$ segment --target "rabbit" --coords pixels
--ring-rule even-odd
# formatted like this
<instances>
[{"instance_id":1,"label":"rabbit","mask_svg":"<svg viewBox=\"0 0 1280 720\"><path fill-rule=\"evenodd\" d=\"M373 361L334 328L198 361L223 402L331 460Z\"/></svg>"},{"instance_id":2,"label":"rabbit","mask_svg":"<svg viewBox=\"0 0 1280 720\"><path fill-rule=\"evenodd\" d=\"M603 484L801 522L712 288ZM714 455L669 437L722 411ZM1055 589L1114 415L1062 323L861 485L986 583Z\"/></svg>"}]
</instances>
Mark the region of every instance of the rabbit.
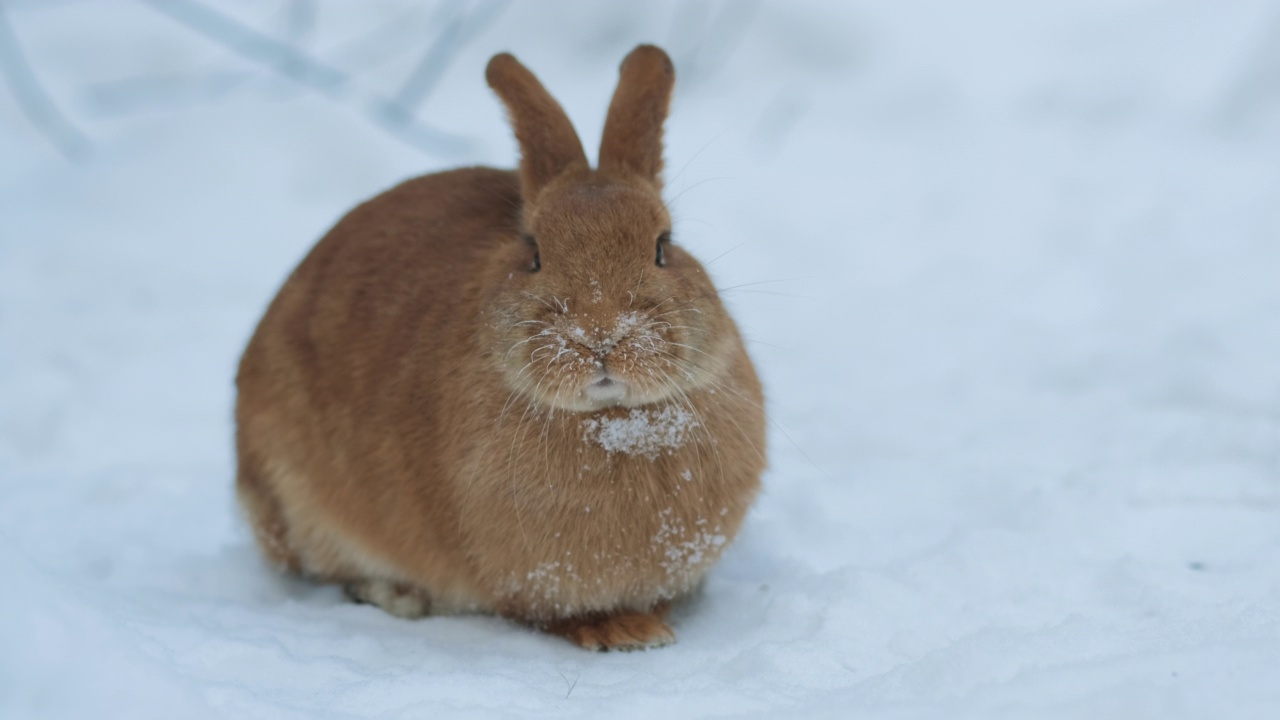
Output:
<instances>
[{"instance_id":1,"label":"rabbit","mask_svg":"<svg viewBox=\"0 0 1280 720\"><path fill-rule=\"evenodd\" d=\"M530 71L508 53L489 61L485 78L507 109L521 153L517 172L472 166L411 179L357 206L320 240L283 284L247 345L236 376L237 495L265 558L289 574L343 586L351 597L403 617L456 613L495 614L596 650L653 648L676 640L665 618L670 604L693 592L739 530L766 465L764 399L742 338L703 267L677 242L662 198L663 128L674 84L674 67L664 50L641 44L625 58L605 122L597 169L591 168L570 119Z\"/></svg>"}]
</instances>

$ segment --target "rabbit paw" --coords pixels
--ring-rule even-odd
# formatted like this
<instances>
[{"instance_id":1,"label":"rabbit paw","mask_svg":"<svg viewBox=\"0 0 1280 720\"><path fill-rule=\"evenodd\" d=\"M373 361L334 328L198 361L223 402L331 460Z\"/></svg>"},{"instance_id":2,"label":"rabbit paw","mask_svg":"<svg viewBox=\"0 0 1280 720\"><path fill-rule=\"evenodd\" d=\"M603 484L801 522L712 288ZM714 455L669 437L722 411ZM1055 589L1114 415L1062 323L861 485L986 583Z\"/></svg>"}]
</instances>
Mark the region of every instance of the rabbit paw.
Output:
<instances>
[{"instance_id":1,"label":"rabbit paw","mask_svg":"<svg viewBox=\"0 0 1280 720\"><path fill-rule=\"evenodd\" d=\"M375 605L393 616L408 619L420 618L429 614L431 607L430 599L426 592L408 584L376 579L369 579L347 583L344 587L347 596L357 602Z\"/></svg>"},{"instance_id":2,"label":"rabbit paw","mask_svg":"<svg viewBox=\"0 0 1280 720\"><path fill-rule=\"evenodd\" d=\"M658 614L632 611L624 611L611 615L594 615L563 620L548 627L548 631L566 638L585 649L599 651L615 650L628 651L660 647L674 643L676 639L673 631Z\"/></svg>"}]
</instances>

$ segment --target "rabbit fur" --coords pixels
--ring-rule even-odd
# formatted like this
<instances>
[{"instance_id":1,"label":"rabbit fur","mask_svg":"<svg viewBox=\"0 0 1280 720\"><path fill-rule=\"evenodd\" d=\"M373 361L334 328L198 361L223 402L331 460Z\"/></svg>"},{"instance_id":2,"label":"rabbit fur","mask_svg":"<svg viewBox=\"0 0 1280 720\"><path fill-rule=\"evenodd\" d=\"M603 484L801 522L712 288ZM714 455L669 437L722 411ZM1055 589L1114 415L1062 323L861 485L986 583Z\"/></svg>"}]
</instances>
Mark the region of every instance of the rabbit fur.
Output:
<instances>
[{"instance_id":1,"label":"rabbit fur","mask_svg":"<svg viewBox=\"0 0 1280 720\"><path fill-rule=\"evenodd\" d=\"M345 586L351 596L402 616L463 612L495 613L598 649L649 647L675 640L664 618L669 603L693 592L736 533L759 488L766 457L762 390L740 335L703 267L671 237L671 217L662 199L663 129L674 82L674 66L663 50L642 44L624 59L594 170L565 112L526 68L506 53L489 62L486 79L506 106L522 154L517 172L473 166L412 179L355 207L309 252L272 301L244 353L236 379L237 493L265 557L289 573Z\"/></svg>"}]
</instances>

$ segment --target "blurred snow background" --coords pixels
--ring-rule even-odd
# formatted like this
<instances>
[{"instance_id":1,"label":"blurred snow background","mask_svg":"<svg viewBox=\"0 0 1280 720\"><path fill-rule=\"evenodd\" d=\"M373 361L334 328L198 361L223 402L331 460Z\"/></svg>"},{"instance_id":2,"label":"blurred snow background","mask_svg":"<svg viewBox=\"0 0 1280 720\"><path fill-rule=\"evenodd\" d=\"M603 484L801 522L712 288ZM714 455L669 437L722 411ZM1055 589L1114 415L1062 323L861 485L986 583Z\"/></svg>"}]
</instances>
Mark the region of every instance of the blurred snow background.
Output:
<instances>
[{"instance_id":1,"label":"blurred snow background","mask_svg":"<svg viewBox=\"0 0 1280 720\"><path fill-rule=\"evenodd\" d=\"M1274 718L1280 715L1280 2L1257 0L903 0L899 2L341 2L4 0L0 14L0 433L0 718L822 717ZM681 78L668 131L669 189L681 239L710 265L752 343L776 423L766 493L703 594L675 616L680 644L654 653L593 655L490 618L439 618L409 623L343 601L338 591L279 580L260 564L232 505L231 415L233 366L259 314L293 264L346 208L406 177L464 163L511 165L516 147L481 73L493 52L515 51L563 102L593 152L621 56L638 41L660 42L674 55Z\"/></svg>"}]
</instances>

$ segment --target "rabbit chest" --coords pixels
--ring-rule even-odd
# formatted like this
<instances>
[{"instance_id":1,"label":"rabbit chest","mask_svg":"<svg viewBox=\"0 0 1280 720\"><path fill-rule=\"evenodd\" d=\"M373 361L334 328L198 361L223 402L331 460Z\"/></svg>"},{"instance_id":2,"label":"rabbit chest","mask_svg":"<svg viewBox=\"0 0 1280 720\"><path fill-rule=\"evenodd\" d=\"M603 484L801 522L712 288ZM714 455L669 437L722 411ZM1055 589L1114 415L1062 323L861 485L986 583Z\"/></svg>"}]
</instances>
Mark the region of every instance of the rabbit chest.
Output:
<instances>
[{"instance_id":1,"label":"rabbit chest","mask_svg":"<svg viewBox=\"0 0 1280 720\"><path fill-rule=\"evenodd\" d=\"M754 479L735 478L719 454L735 451L734 442L717 436L728 432L725 419L709 405L691 401L578 413L531 410L503 420L497 442L476 446L465 466L472 468L472 481L462 480L461 515L471 558L488 592L513 613L536 616L555 616L629 604L641 607L680 596L695 587L736 532L754 492Z\"/></svg>"}]
</instances>

